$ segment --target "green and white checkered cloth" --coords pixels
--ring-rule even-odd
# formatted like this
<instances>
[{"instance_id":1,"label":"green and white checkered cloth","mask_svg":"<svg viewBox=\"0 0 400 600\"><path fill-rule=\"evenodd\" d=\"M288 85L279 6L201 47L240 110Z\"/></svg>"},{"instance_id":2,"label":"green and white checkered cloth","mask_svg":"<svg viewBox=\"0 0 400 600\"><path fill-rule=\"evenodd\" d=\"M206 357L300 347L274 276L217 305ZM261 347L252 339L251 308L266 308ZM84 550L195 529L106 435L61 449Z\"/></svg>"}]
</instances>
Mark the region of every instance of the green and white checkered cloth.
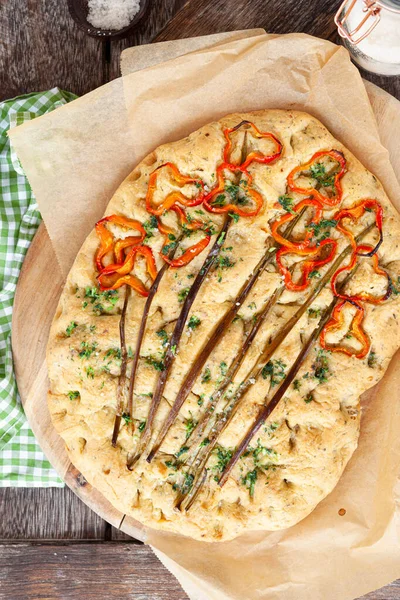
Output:
<instances>
[{"instance_id":1,"label":"green and white checkered cloth","mask_svg":"<svg viewBox=\"0 0 400 600\"><path fill-rule=\"evenodd\" d=\"M7 131L12 128L46 113L74 99L74 95L55 88L46 92L29 94L0 103L0 487L39 487L62 486L63 484L43 454L26 420L18 393L13 369L11 347L11 320L14 297L21 266L28 248L41 221L41 216L33 193L8 139Z\"/></svg>"}]
</instances>

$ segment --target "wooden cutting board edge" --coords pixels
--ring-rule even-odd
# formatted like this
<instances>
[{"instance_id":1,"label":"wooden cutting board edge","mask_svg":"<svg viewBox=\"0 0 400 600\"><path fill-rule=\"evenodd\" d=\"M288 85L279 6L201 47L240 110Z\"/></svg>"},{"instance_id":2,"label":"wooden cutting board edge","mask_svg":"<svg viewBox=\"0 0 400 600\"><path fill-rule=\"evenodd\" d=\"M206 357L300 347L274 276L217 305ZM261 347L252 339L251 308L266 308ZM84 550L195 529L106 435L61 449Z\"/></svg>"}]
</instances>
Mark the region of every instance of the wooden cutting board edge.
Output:
<instances>
[{"instance_id":1,"label":"wooden cutting board edge","mask_svg":"<svg viewBox=\"0 0 400 600\"><path fill-rule=\"evenodd\" d=\"M103 495L90 485L70 461L65 448L64 442L53 427L47 405L48 380L45 359L46 346L51 323L63 286L63 281L52 245L44 223L39 228L25 258L17 286L13 310L12 325L12 346L14 365L19 393L30 425L44 453L61 478L78 496L84 502L101 517L117 528L137 539L144 541L147 531L140 523L118 511L105 499ZM397 142L400 137L400 102L380 88L365 81L368 94L377 120L382 142L389 151L391 161L400 182L400 147Z\"/></svg>"}]
</instances>

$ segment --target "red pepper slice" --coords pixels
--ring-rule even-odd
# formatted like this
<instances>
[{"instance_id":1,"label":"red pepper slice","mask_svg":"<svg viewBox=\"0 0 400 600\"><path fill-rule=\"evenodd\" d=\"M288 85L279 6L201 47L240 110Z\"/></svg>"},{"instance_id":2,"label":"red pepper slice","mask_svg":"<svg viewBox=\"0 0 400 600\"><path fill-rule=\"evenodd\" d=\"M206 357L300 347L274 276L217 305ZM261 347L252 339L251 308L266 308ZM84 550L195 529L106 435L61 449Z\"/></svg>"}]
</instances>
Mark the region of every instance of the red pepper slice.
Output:
<instances>
[{"instance_id":1,"label":"red pepper slice","mask_svg":"<svg viewBox=\"0 0 400 600\"><path fill-rule=\"evenodd\" d=\"M290 241L282 236L279 232L281 226L292 221L304 207L309 206L315 209L314 215L309 224L313 223L318 224L322 216L322 206L318 201L311 198L309 198L299 202L294 208L292 213L286 213L279 219L272 224L271 229L271 233L275 240L277 242L284 247L303 255L313 252L315 247L309 247L313 234L312 230L308 229L303 240L299 242Z\"/></svg>"},{"instance_id":2,"label":"red pepper slice","mask_svg":"<svg viewBox=\"0 0 400 600\"><path fill-rule=\"evenodd\" d=\"M204 197L203 204L206 210L210 212L220 214L230 212L243 217L250 217L258 214L263 205L263 197L254 189L251 186L253 179L251 175L243 167L232 165L229 163L223 163L217 167L217 185L213 190ZM225 185L227 182L224 176L224 170L228 170L234 172L238 171L246 175L247 179L247 184L245 188L239 181L239 185L245 192L246 196L251 198L255 205L254 209L248 209L246 210L235 204L229 203L221 206L217 206L213 204L215 197L221 194L225 194Z\"/></svg>"},{"instance_id":3,"label":"red pepper slice","mask_svg":"<svg viewBox=\"0 0 400 600\"><path fill-rule=\"evenodd\" d=\"M374 304L380 304L387 300L391 294L392 290L392 283L389 274L379 266L379 260L376 254L372 254L373 265L375 273L386 277L388 282L387 290L384 295L380 297L376 297L366 293L362 293L352 296L342 294L337 290L336 285L337 280L340 274L344 272L348 272L354 269L359 255L354 252L348 265L343 266L336 271L331 280L331 288L334 295L347 301L354 303L363 302L363 301ZM357 250L365 250L367 254L359 254L362 256L370 256L370 252L374 249L369 245L362 245L357 246Z\"/></svg>"},{"instance_id":4,"label":"red pepper slice","mask_svg":"<svg viewBox=\"0 0 400 600\"><path fill-rule=\"evenodd\" d=\"M308 254L309 258L301 263L301 277L298 283L294 283L292 279L292 272L282 262L281 258L285 255L294 253L298 255L299 253L288 248L282 247L276 252L276 261L281 273L283 275L286 288L292 291L302 291L308 287L310 283L309 274L316 269L330 262L335 256L337 249L337 242L332 239L327 239L321 241L319 246L315 246L309 250ZM321 249L327 245L333 246L332 247L328 255L324 258L318 258ZM312 255L316 258L311 258Z\"/></svg>"},{"instance_id":5,"label":"red pepper slice","mask_svg":"<svg viewBox=\"0 0 400 600\"><path fill-rule=\"evenodd\" d=\"M142 255L146 260L147 270L151 278L154 280L157 274L157 269L152 251L150 247L142 245L138 246L133 246L122 264L110 264L101 271L99 278L105 275L108 275L112 273L117 273L120 275L126 275L130 273L134 267L137 255Z\"/></svg>"},{"instance_id":6,"label":"red pepper slice","mask_svg":"<svg viewBox=\"0 0 400 600\"><path fill-rule=\"evenodd\" d=\"M383 207L374 199L365 199L356 205L349 208L342 209L335 215L334 219L338 221L337 229L349 238L354 249L360 256L373 256L378 250L383 241L383 232L382 228L383 224ZM351 219L353 221L360 218L364 214L366 210L373 210L375 213L376 223L379 233L379 240L375 247L371 251L366 254L361 254L357 248L354 236L341 222L345 218Z\"/></svg>"},{"instance_id":7,"label":"red pepper slice","mask_svg":"<svg viewBox=\"0 0 400 600\"><path fill-rule=\"evenodd\" d=\"M275 152L271 155L263 155L262 153L254 151L249 154L244 162L240 164L241 169L246 169L253 161L265 164L269 164L281 156L283 146L276 136L268 132L261 132L254 123L245 120L232 128L224 129L224 135L227 141L224 149L223 156L224 163L231 164L230 159L230 155L232 147L232 143L231 134L239 129L243 126L250 126L252 130L252 135L259 139L266 138L272 140L275 145Z\"/></svg>"},{"instance_id":8,"label":"red pepper slice","mask_svg":"<svg viewBox=\"0 0 400 600\"><path fill-rule=\"evenodd\" d=\"M163 214L163 212L170 209L178 202L185 206L195 206L201 204L203 200L204 190L204 184L202 180L186 176L184 176L174 164L170 162L167 162L160 166L152 172L149 178L148 189L146 197L146 210L153 215L159 216ZM188 184L193 184L197 186L201 189L201 193L199 195L192 198L185 196L182 192L178 191L171 192L158 206L153 206L153 200L154 194L157 188L157 181L160 171L166 168L172 171L174 181L181 186Z\"/></svg>"},{"instance_id":9,"label":"red pepper slice","mask_svg":"<svg viewBox=\"0 0 400 600\"><path fill-rule=\"evenodd\" d=\"M133 246L140 244L142 240L140 236L128 236L128 237L116 240L114 247L114 253L115 259L117 264L123 264L125 257L124 250Z\"/></svg>"},{"instance_id":10,"label":"red pepper slice","mask_svg":"<svg viewBox=\"0 0 400 600\"><path fill-rule=\"evenodd\" d=\"M113 223L129 229L134 229L138 231L140 235L130 239L134 239L137 244L141 243L144 239L146 235L145 230L140 222L133 219L130 219L120 215L111 215L101 219L96 223L95 228L96 232L100 239L100 246L96 254L96 263L97 269L100 273L103 268L102 260L106 254L113 250L113 237L106 227L106 223Z\"/></svg>"},{"instance_id":11,"label":"red pepper slice","mask_svg":"<svg viewBox=\"0 0 400 600\"><path fill-rule=\"evenodd\" d=\"M328 151L321 151L314 154L310 161L293 169L289 174L287 178L288 187L291 191L308 195L328 206L336 206L341 202L342 196L342 190L340 181L346 171L346 161L342 153L336 150L332 150ZM338 162L340 166L340 170L334 175L334 181L335 195L330 198L322 194L314 188L303 188L296 185L295 176L298 174L309 170L314 163L325 156L329 156Z\"/></svg>"},{"instance_id":12,"label":"red pepper slice","mask_svg":"<svg viewBox=\"0 0 400 600\"><path fill-rule=\"evenodd\" d=\"M168 263L171 267L175 268L184 266L188 264L199 254L207 247L211 239L211 235L207 232L206 236L197 243L185 250L182 255L177 258L169 259L167 255L164 255L161 250L160 255L164 261Z\"/></svg>"},{"instance_id":13,"label":"red pepper slice","mask_svg":"<svg viewBox=\"0 0 400 600\"><path fill-rule=\"evenodd\" d=\"M136 276L131 274L120 276L115 273L111 275L100 275L98 278L101 290L115 290L125 285L129 285L143 297L147 297L149 293L142 281Z\"/></svg>"},{"instance_id":14,"label":"red pepper slice","mask_svg":"<svg viewBox=\"0 0 400 600\"><path fill-rule=\"evenodd\" d=\"M338 344L328 344L326 340L326 334L330 332L334 332L338 330L343 326L344 320L344 316L343 309L348 300L344 299L335 306L332 316L321 332L320 339L320 344L322 348L334 352L342 352L349 356L354 356L359 359L363 358L368 354L370 346L370 341L368 336L362 327L362 323L364 315L364 309L362 305L352 300L351 305L355 307L357 311L351 322L349 333L355 337L361 344L361 349L357 350Z\"/></svg>"}]
</instances>

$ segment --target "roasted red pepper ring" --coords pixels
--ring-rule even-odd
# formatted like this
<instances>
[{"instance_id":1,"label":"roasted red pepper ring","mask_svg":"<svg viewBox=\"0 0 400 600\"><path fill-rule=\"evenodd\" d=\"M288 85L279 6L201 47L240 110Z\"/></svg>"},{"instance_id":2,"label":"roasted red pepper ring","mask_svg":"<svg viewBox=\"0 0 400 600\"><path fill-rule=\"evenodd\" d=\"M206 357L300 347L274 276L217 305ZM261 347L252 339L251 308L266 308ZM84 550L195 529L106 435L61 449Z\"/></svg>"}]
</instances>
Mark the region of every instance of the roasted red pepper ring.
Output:
<instances>
[{"instance_id":1,"label":"roasted red pepper ring","mask_svg":"<svg viewBox=\"0 0 400 600\"><path fill-rule=\"evenodd\" d=\"M142 224L138 221L118 215L112 215L105 217L98 221L95 226L96 232L100 240L100 246L96 255L96 263L97 269L100 273L103 268L102 260L104 256L113 250L114 243L114 239L112 235L108 230L106 226L107 223L113 223L122 227L138 231L140 235L131 238L137 244L141 243L144 239L146 235L146 232Z\"/></svg>"},{"instance_id":2,"label":"roasted red pepper ring","mask_svg":"<svg viewBox=\"0 0 400 600\"><path fill-rule=\"evenodd\" d=\"M130 274L122 276L115 273L107 276L106 274L98 276L101 291L108 290L115 290L125 285L129 285L133 289L138 292L141 296L146 297L148 296L149 292L143 282L139 278L134 275Z\"/></svg>"},{"instance_id":3,"label":"roasted red pepper ring","mask_svg":"<svg viewBox=\"0 0 400 600\"><path fill-rule=\"evenodd\" d=\"M245 161L239 165L242 169L246 169L253 161L265 164L269 164L281 156L282 152L282 145L278 138L271 133L267 132L261 132L254 123L245 120L232 128L224 129L224 134L226 141L223 156L224 163L232 164L230 161L230 155L232 147L232 143L231 134L244 126L249 126L252 130L252 134L255 138L262 139L269 139L273 141L275 146L275 150L272 155L264 155L259 152L252 152L247 156Z\"/></svg>"},{"instance_id":4,"label":"roasted red pepper ring","mask_svg":"<svg viewBox=\"0 0 400 600\"><path fill-rule=\"evenodd\" d=\"M294 242L283 237L279 232L280 227L286 223L290 223L298 214L302 209L309 206L315 209L314 215L309 224L318 224L321 220L323 208L321 204L316 200L309 198L299 202L294 208L292 213L286 213L279 219L272 224L271 229L271 233L276 242L288 249L303 255L313 252L315 247L309 247L313 234L313 233L310 227L306 232L305 238L299 242Z\"/></svg>"},{"instance_id":5,"label":"roasted red pepper ring","mask_svg":"<svg viewBox=\"0 0 400 600\"><path fill-rule=\"evenodd\" d=\"M137 255L143 256L146 260L147 270L151 278L154 280L157 274L157 270L153 254L151 248L147 246L141 245L139 246L133 246L122 264L113 264L109 265L102 270L98 278L113 273L118 273L120 276L129 274L133 270Z\"/></svg>"},{"instance_id":6,"label":"roasted red pepper ring","mask_svg":"<svg viewBox=\"0 0 400 600\"><path fill-rule=\"evenodd\" d=\"M202 203L204 194L204 184L202 180L186 176L184 176L174 164L170 162L167 162L160 166L152 172L149 178L148 189L146 197L146 210L153 215L160 216L167 210L171 209L177 202L185 206L195 206ZM172 171L174 181L181 186L188 184L193 184L201 189L201 193L198 195L192 198L185 196L182 192L178 191L171 192L158 206L153 206L153 200L154 194L157 188L157 180L161 170L167 168Z\"/></svg>"},{"instance_id":7,"label":"roasted red pepper ring","mask_svg":"<svg viewBox=\"0 0 400 600\"><path fill-rule=\"evenodd\" d=\"M337 229L339 230L350 239L352 246L359 256L373 256L378 250L383 241L383 207L374 199L365 199L356 205L350 208L343 209L334 216L334 219L338 221ZM366 210L372 210L375 212L376 224L379 234L379 240L375 247L373 247L371 251L365 254L360 253L357 247L354 236L341 222L342 220L347 218L354 221L362 217Z\"/></svg>"},{"instance_id":8,"label":"roasted red pepper ring","mask_svg":"<svg viewBox=\"0 0 400 600\"><path fill-rule=\"evenodd\" d=\"M253 179L251 175L242 167L235 166L228 163L222 163L217 169L217 186L208 194L204 198L203 204L205 209L212 213L221 214L231 212L243 217L247 217L256 216L259 212L263 205L263 197L255 190L251 186ZM234 172L240 172L246 175L246 186L240 183L239 184L247 196L252 200L255 205L253 209L245 210L235 204L229 203L221 206L217 206L213 203L218 195L226 193L225 186L230 181L225 179L224 174L225 169Z\"/></svg>"},{"instance_id":9,"label":"roasted red pepper ring","mask_svg":"<svg viewBox=\"0 0 400 600\"><path fill-rule=\"evenodd\" d=\"M289 254L294 254L299 255L297 251L282 247L276 252L276 261L281 272L284 278L286 288L292 291L303 291L309 286L310 282L309 276L311 272L322 266L329 263L334 257L337 250L337 242L332 239L321 240L319 247L315 246L311 248L308 254L309 258L301 263L301 277L298 283L294 283L292 279L292 274L289 268L282 263L282 256ZM324 246L331 246L331 250L325 258L317 258ZM312 255L316 258L311 258Z\"/></svg>"},{"instance_id":10,"label":"roasted red pepper ring","mask_svg":"<svg viewBox=\"0 0 400 600\"><path fill-rule=\"evenodd\" d=\"M376 297L365 293L361 293L357 295L351 296L345 294L341 294L337 289L337 280L340 274L346 272L353 270L357 262L359 255L355 253L353 253L349 264L338 269L333 276L331 280L331 288L334 295L350 302L366 302L377 305L382 303L390 297L392 290L392 283L389 274L379 266L379 260L376 254L372 255L373 266L376 274L386 277L388 282L387 289L384 295L380 297ZM356 249L368 252L365 254L361 254L361 256L369 256L369 252L374 248L369 245L359 245Z\"/></svg>"},{"instance_id":11,"label":"roasted red pepper ring","mask_svg":"<svg viewBox=\"0 0 400 600\"><path fill-rule=\"evenodd\" d=\"M370 341L368 336L362 327L362 323L364 315L364 309L361 304L351 301L351 305L358 310L352 320L348 333L356 338L361 345L361 349L357 350L340 344L328 344L326 340L326 334L332 333L341 329L344 323L344 316L343 309L348 301L344 299L335 306L332 316L323 329L320 336L320 344L322 348L334 352L342 352L349 356L354 356L359 359L363 358L368 354L370 346Z\"/></svg>"},{"instance_id":12,"label":"roasted red pepper ring","mask_svg":"<svg viewBox=\"0 0 400 600\"><path fill-rule=\"evenodd\" d=\"M342 190L340 181L346 171L346 161L342 153L336 150L332 150L328 151L321 151L314 154L310 161L293 169L288 176L287 179L288 186L290 191L308 195L328 206L336 206L341 202L342 196ZM335 195L330 198L322 194L314 188L303 188L296 185L295 176L300 173L310 170L311 166L316 163L320 159L327 156L330 157L339 163L340 169L334 176L334 181L333 186L335 190Z\"/></svg>"},{"instance_id":13,"label":"roasted red pepper ring","mask_svg":"<svg viewBox=\"0 0 400 600\"><path fill-rule=\"evenodd\" d=\"M171 267L176 268L184 266L188 264L199 254L207 247L211 238L211 236L208 232L204 238L203 238L197 243L185 250L182 255L177 258L169 259L161 250L160 255L164 261L168 263Z\"/></svg>"}]
</instances>

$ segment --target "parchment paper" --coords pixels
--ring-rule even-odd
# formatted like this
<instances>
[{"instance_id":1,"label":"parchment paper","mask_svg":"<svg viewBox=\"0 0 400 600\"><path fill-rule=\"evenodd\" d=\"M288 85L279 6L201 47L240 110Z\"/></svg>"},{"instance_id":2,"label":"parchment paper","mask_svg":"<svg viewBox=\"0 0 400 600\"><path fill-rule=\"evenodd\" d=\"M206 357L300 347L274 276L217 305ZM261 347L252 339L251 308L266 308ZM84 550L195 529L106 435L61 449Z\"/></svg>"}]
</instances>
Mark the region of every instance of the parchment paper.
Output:
<instances>
[{"instance_id":1,"label":"parchment paper","mask_svg":"<svg viewBox=\"0 0 400 600\"><path fill-rule=\"evenodd\" d=\"M393 203L400 209L400 190L386 151L380 142L377 125L360 75L351 63L345 50L325 41L299 34L285 36L263 35L220 44L126 76L49 115L20 126L9 135L33 187L64 274L68 271L78 248L123 176L148 152L162 142L178 139L204 123L233 111L272 107L304 109L316 116L381 179ZM400 428L400 363L395 357L382 383L363 397L362 430L359 447L335 490L307 519L287 531L249 533L231 542L210 545L173 535L148 530L148 541L169 569L174 573L192 600L309 600L349 600L387 583L400 576L399 516ZM347 511L343 517L337 513L342 507Z\"/></svg>"}]
</instances>

